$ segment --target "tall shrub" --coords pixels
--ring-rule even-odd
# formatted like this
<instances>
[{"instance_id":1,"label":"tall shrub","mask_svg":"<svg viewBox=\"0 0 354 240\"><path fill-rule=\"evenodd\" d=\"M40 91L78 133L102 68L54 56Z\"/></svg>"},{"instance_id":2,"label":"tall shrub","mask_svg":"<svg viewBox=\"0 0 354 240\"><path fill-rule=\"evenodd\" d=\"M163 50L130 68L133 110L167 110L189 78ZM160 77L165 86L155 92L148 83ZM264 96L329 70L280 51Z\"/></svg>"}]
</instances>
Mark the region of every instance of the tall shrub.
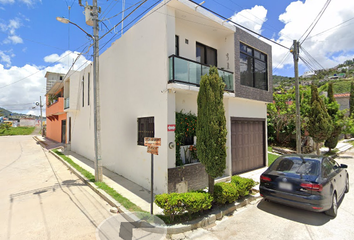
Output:
<instances>
[{"instance_id":1,"label":"tall shrub","mask_svg":"<svg viewBox=\"0 0 354 240\"><path fill-rule=\"evenodd\" d=\"M312 137L316 144L316 151L318 155L320 154L319 149L319 144L325 140L329 137L332 131L332 122L330 117L321 98L320 98L318 93L317 88L314 84L312 84L311 89L311 111L309 115L309 119L308 126L309 135Z\"/></svg>"},{"instance_id":2,"label":"tall shrub","mask_svg":"<svg viewBox=\"0 0 354 240\"><path fill-rule=\"evenodd\" d=\"M214 179L222 175L226 167L226 135L227 135L225 114L223 100L223 96L225 85L219 75L216 67L211 67L209 71L209 75L204 75L201 80L197 101L198 105L197 126L197 141L198 157L200 161L204 166L209 177L209 193L212 195L214 191Z\"/></svg>"}]
</instances>

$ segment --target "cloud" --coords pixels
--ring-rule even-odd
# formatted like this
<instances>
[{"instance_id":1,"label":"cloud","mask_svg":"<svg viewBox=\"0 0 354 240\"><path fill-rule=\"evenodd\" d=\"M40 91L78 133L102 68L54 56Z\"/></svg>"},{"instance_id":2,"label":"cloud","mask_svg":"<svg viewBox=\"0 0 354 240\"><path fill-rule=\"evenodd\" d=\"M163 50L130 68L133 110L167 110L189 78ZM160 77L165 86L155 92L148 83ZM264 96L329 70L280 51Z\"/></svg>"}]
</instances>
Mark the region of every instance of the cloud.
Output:
<instances>
[{"instance_id":1,"label":"cloud","mask_svg":"<svg viewBox=\"0 0 354 240\"><path fill-rule=\"evenodd\" d=\"M8 67L12 66L11 65L11 55L7 54L4 52L0 50L0 62L2 62L6 64L5 66Z\"/></svg>"},{"instance_id":2,"label":"cloud","mask_svg":"<svg viewBox=\"0 0 354 240\"><path fill-rule=\"evenodd\" d=\"M257 5L250 9L245 9L239 12L234 14L231 18L231 20L235 22L260 34L261 34L262 30L261 29L263 24L267 19L266 20L267 11L263 6L259 6Z\"/></svg>"},{"instance_id":3,"label":"cloud","mask_svg":"<svg viewBox=\"0 0 354 240\"><path fill-rule=\"evenodd\" d=\"M352 28L353 20L336 28L330 29L353 17L354 13L354 1L340 0L330 3L328 7L315 27L306 40L301 46L325 68L332 67L343 62L343 60L354 58L353 50L354 52L354 36L352 33ZM299 1L290 3L284 13L279 16L279 19L284 25L283 29L279 32L277 42L289 47L292 45L294 39L302 41L306 36L304 34L324 5L327 0L307 0L303 2ZM287 51L277 46L273 46L273 66L280 65L282 67L287 64L293 64L292 56L281 64L281 62ZM304 53L300 51L300 56L304 56L309 60ZM302 61L298 62L303 65ZM314 64L319 68L318 64Z\"/></svg>"},{"instance_id":4,"label":"cloud","mask_svg":"<svg viewBox=\"0 0 354 240\"><path fill-rule=\"evenodd\" d=\"M8 38L3 41L3 43L8 44L12 43L13 44L18 44L23 43L23 41L21 37L14 35L10 36L8 36Z\"/></svg>"},{"instance_id":5,"label":"cloud","mask_svg":"<svg viewBox=\"0 0 354 240\"><path fill-rule=\"evenodd\" d=\"M23 43L23 41L21 37L20 37L16 34L16 30L20 28L21 26L21 20L18 18L14 18L16 19L10 19L8 23L9 24L0 23L0 30L5 33L8 34L7 39L6 37L3 41L4 44L19 44Z\"/></svg>"},{"instance_id":6,"label":"cloud","mask_svg":"<svg viewBox=\"0 0 354 240\"><path fill-rule=\"evenodd\" d=\"M16 112L27 113L31 111L31 114L39 115L39 108L32 109L36 101L39 101L39 97L42 96L42 100L44 103L44 96L46 92L46 80L44 76L47 71L54 72L66 73L73 62L64 62L78 56L76 52L67 51L61 54L54 54L44 57L48 63L53 63L52 65L47 67L25 64L27 65L21 67L13 66L9 68L5 68L4 65L0 64L0 107ZM81 70L91 62L86 60L84 56L80 56L75 67L76 70ZM7 55L0 51L0 57Z\"/></svg>"},{"instance_id":7,"label":"cloud","mask_svg":"<svg viewBox=\"0 0 354 240\"><path fill-rule=\"evenodd\" d=\"M16 1L14 0L0 0L0 3L3 4L12 4Z\"/></svg>"}]
</instances>

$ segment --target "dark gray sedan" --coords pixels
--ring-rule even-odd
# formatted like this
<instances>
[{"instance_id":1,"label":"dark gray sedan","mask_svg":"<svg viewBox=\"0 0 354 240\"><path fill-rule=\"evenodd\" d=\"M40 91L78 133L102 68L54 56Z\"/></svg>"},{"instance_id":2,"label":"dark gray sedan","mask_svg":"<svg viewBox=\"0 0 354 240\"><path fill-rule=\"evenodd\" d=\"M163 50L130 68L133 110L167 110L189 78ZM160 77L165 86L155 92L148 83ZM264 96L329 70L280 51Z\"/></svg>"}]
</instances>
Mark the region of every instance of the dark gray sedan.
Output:
<instances>
[{"instance_id":1,"label":"dark gray sedan","mask_svg":"<svg viewBox=\"0 0 354 240\"><path fill-rule=\"evenodd\" d=\"M296 155L284 155L277 158L267 170L260 176L260 193L263 198L270 201L284 204L312 211L323 212L333 217L337 215L338 202L349 190L349 175L346 169L347 165L342 164L340 165L330 157L313 155Z\"/></svg>"}]
</instances>

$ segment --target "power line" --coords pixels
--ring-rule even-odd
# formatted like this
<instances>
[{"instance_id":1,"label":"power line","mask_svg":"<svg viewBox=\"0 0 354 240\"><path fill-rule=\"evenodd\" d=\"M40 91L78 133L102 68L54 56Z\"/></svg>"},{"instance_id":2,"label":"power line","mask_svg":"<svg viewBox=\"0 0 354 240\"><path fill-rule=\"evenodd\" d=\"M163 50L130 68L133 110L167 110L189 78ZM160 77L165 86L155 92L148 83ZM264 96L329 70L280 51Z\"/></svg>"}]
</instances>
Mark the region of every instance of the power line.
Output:
<instances>
[{"instance_id":1,"label":"power line","mask_svg":"<svg viewBox=\"0 0 354 240\"><path fill-rule=\"evenodd\" d=\"M335 26L321 32L311 36L306 39L310 39L316 36L320 35L324 33L340 26L343 25L343 24L348 22L354 19L354 17L352 18L351 18Z\"/></svg>"},{"instance_id":2,"label":"power line","mask_svg":"<svg viewBox=\"0 0 354 240\"><path fill-rule=\"evenodd\" d=\"M38 71L31 74L18 80L6 85L0 86L0 89L4 88L17 83L21 81L25 80L30 77L42 71L43 70L38 70ZM64 58L68 56L69 56L69 54L73 53L71 52L67 54L60 58L56 61L45 66L44 68L48 67L56 63L57 63ZM83 43L82 47L84 45Z\"/></svg>"},{"instance_id":3,"label":"power line","mask_svg":"<svg viewBox=\"0 0 354 240\"><path fill-rule=\"evenodd\" d=\"M301 50L306 54L304 55L306 55L316 63L317 63L320 68L323 69L325 68L316 60L316 59L312 57L310 53L300 45Z\"/></svg>"},{"instance_id":4,"label":"power line","mask_svg":"<svg viewBox=\"0 0 354 240\"><path fill-rule=\"evenodd\" d=\"M145 0L139 4L136 8L131 11L128 15L112 28L102 36L97 40L100 40L104 37L110 32L114 29L122 22L127 18L141 6L148 0Z\"/></svg>"},{"instance_id":5,"label":"power line","mask_svg":"<svg viewBox=\"0 0 354 240\"><path fill-rule=\"evenodd\" d=\"M284 48L289 49L289 47L287 47L279 43L264 36L254 31L239 24L233 21L228 18L221 15L222 14L217 13L214 11L202 5L200 5L197 3L191 0L188 0L191 2L208 11L221 18L225 20L227 20L235 25L248 31L252 33L269 41Z\"/></svg>"},{"instance_id":6,"label":"power line","mask_svg":"<svg viewBox=\"0 0 354 240\"><path fill-rule=\"evenodd\" d=\"M303 35L300 37L299 42L300 40L306 33L307 31L307 35L306 36L302 41L300 45L303 44L303 43L307 38L317 24L320 19L326 10L331 1L332 0L327 0L323 7L314 20L310 25Z\"/></svg>"},{"instance_id":7,"label":"power line","mask_svg":"<svg viewBox=\"0 0 354 240\"><path fill-rule=\"evenodd\" d=\"M100 20L100 22L106 21L118 16L123 13L130 9L131 8L135 6L139 3L143 1L142 0L134 4L127 8L128 9L123 10L117 14L108 18Z\"/></svg>"}]
</instances>

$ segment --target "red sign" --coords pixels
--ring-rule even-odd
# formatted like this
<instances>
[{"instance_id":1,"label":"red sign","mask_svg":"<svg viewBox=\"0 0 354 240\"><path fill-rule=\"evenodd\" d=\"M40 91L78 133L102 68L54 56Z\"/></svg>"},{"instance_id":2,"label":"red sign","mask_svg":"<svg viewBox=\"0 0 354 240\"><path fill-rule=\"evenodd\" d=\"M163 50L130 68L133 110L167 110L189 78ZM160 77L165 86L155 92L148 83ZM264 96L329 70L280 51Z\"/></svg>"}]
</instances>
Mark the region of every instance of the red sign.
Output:
<instances>
[{"instance_id":1,"label":"red sign","mask_svg":"<svg viewBox=\"0 0 354 240\"><path fill-rule=\"evenodd\" d=\"M169 131L175 131L176 127L176 125L174 124L171 124L167 125L168 132Z\"/></svg>"},{"instance_id":2,"label":"red sign","mask_svg":"<svg viewBox=\"0 0 354 240\"><path fill-rule=\"evenodd\" d=\"M158 147L156 146L148 146L147 149L147 153L152 153L150 154L158 155Z\"/></svg>"},{"instance_id":3,"label":"red sign","mask_svg":"<svg viewBox=\"0 0 354 240\"><path fill-rule=\"evenodd\" d=\"M144 140L144 145L147 146L161 146L161 138L157 138L145 137Z\"/></svg>"}]
</instances>

